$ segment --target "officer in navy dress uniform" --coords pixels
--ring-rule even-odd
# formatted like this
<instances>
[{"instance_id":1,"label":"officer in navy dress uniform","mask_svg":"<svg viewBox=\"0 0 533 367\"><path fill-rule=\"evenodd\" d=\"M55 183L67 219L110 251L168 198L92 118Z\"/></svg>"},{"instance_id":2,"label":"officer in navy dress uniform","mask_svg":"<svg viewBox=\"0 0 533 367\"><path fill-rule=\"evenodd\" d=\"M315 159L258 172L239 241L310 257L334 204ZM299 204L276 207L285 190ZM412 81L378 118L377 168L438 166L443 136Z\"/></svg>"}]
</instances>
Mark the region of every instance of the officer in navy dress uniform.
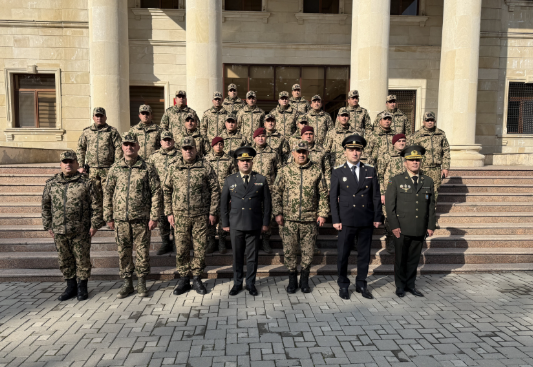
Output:
<instances>
[{"instance_id":1,"label":"officer in navy dress uniform","mask_svg":"<svg viewBox=\"0 0 533 367\"><path fill-rule=\"evenodd\" d=\"M349 299L349 289L350 281L347 276L348 258L355 238L357 238L358 259L357 264L356 291L366 298L373 299L372 293L368 290L366 280L368 273L373 230L383 222L383 217L380 190L376 171L373 166L360 162L362 152L367 143L363 137L356 134L345 138L342 143L347 161L333 169L331 179L330 204L334 228L338 230L338 258L337 262L338 274L339 296L344 299Z\"/></svg>"},{"instance_id":2,"label":"officer in navy dress uniform","mask_svg":"<svg viewBox=\"0 0 533 367\"><path fill-rule=\"evenodd\" d=\"M246 252L246 259L247 269L245 289L253 296L257 296L258 292L255 286L255 282L258 264L259 240L261 233L267 232L269 228L272 209L271 196L266 177L252 170L253 162L256 152L252 147L245 146L237 149L234 154L238 166L239 172L226 177L222 191L221 200L221 220L223 229L230 232L233 255L234 285L230 292L232 296L237 295L242 290L244 257Z\"/></svg>"},{"instance_id":3,"label":"officer in navy dress uniform","mask_svg":"<svg viewBox=\"0 0 533 367\"><path fill-rule=\"evenodd\" d=\"M418 297L424 297L415 287L417 269L425 236L432 236L436 227L434 182L432 178L421 173L420 164L426 149L418 145L414 145L405 148L400 154L404 159L405 172L395 176L389 180L385 197L385 204L388 218L395 242L395 272L396 294L400 297L404 297L406 291Z\"/></svg>"}]
</instances>

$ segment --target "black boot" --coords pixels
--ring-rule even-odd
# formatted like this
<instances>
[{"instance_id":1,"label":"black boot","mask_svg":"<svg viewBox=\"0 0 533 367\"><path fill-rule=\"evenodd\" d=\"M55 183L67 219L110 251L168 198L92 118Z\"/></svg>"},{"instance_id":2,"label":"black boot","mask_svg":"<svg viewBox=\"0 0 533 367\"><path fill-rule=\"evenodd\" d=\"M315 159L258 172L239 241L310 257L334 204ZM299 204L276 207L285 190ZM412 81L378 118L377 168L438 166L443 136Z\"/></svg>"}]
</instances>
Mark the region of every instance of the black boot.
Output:
<instances>
[{"instance_id":1,"label":"black boot","mask_svg":"<svg viewBox=\"0 0 533 367\"><path fill-rule=\"evenodd\" d=\"M225 254L227 253L226 240L225 235L219 235L219 240L218 247L220 254Z\"/></svg>"},{"instance_id":2,"label":"black boot","mask_svg":"<svg viewBox=\"0 0 533 367\"><path fill-rule=\"evenodd\" d=\"M173 245L169 235L165 235L163 236L162 237L162 244L158 251L157 250L157 255L161 255L172 252L173 248Z\"/></svg>"},{"instance_id":3,"label":"black boot","mask_svg":"<svg viewBox=\"0 0 533 367\"><path fill-rule=\"evenodd\" d=\"M292 294L296 293L298 286L297 270L289 273L289 284L286 289L288 293Z\"/></svg>"},{"instance_id":4,"label":"black boot","mask_svg":"<svg viewBox=\"0 0 533 367\"><path fill-rule=\"evenodd\" d=\"M77 296L77 289L76 278L71 278L73 279L67 279L66 281L67 287L65 290L58 298L59 301L64 301L73 298Z\"/></svg>"},{"instance_id":5,"label":"black boot","mask_svg":"<svg viewBox=\"0 0 533 367\"><path fill-rule=\"evenodd\" d=\"M310 271L308 270L303 270L301 271L299 287L303 293L310 293L311 291L310 287L309 286L309 279Z\"/></svg>"},{"instance_id":6,"label":"black boot","mask_svg":"<svg viewBox=\"0 0 533 367\"><path fill-rule=\"evenodd\" d=\"M178 281L178 283L173 292L174 295L180 295L187 292L191 289L190 280L189 276L181 277Z\"/></svg>"},{"instance_id":7,"label":"black boot","mask_svg":"<svg viewBox=\"0 0 533 367\"><path fill-rule=\"evenodd\" d=\"M273 252L271 247L270 246L270 236L265 234L263 234L262 241L262 248L265 253L270 254Z\"/></svg>"},{"instance_id":8,"label":"black boot","mask_svg":"<svg viewBox=\"0 0 533 367\"><path fill-rule=\"evenodd\" d=\"M198 294L203 295L207 294L207 291L204 285L201 280L201 277L199 276L195 276L197 277L193 277L192 287Z\"/></svg>"},{"instance_id":9,"label":"black boot","mask_svg":"<svg viewBox=\"0 0 533 367\"><path fill-rule=\"evenodd\" d=\"M217 245L214 236L209 236L208 240L208 244L205 252L206 254L210 254L214 252L216 249Z\"/></svg>"},{"instance_id":10,"label":"black boot","mask_svg":"<svg viewBox=\"0 0 533 367\"><path fill-rule=\"evenodd\" d=\"M83 280L78 280L77 297L78 301L88 300L88 291L87 287L88 281L87 279Z\"/></svg>"}]
</instances>

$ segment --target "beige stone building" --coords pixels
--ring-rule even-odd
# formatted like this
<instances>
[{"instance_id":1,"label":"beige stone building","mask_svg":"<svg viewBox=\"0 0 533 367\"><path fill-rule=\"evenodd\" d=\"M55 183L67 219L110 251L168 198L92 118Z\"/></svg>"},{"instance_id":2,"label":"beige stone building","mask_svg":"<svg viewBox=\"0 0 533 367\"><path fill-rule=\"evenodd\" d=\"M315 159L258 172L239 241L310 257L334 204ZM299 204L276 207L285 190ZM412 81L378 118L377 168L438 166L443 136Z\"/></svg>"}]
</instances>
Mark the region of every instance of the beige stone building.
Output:
<instances>
[{"instance_id":1,"label":"beige stone building","mask_svg":"<svg viewBox=\"0 0 533 367\"><path fill-rule=\"evenodd\" d=\"M345 102L347 91L352 88L361 91L361 105L369 109L372 118L383 109L386 95L391 91L398 94L401 109L407 113L416 129L420 127L422 114L430 109L437 113L439 127L446 131L452 147L452 166L479 166L490 164L533 164L533 1L526 0L9 0L0 0L0 56L3 67L0 92L0 146L64 149L74 148L81 131L90 124L92 106L104 106L108 112L108 122L123 131L136 122L138 104L149 103L154 107L155 119L160 119L164 109L172 105L175 90L187 89L188 104L200 114L210 106L212 92L219 90L226 94L226 84L237 83L241 98L248 89L257 90L259 103L267 111L275 106L278 93L297 83L301 84L304 97L322 94L326 110L334 114Z\"/></svg>"}]
</instances>

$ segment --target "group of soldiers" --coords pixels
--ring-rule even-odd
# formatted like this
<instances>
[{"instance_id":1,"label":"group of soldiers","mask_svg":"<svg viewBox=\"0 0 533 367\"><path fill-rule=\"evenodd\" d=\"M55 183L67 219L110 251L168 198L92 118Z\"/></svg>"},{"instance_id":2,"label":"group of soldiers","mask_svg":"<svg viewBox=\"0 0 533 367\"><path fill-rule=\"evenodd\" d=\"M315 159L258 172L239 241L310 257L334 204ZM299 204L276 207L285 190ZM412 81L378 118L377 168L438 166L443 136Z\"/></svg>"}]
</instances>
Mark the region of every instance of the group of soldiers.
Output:
<instances>
[{"instance_id":1,"label":"group of soldiers","mask_svg":"<svg viewBox=\"0 0 533 367\"><path fill-rule=\"evenodd\" d=\"M187 106L186 91L176 91L175 105L167 109L160 124L153 123L151 106L143 105L138 109L140 122L123 135L107 123L106 110L99 106L92 111L94 124L84 129L79 139L77 153L68 150L61 155L61 172L47 181L43 194L43 226L54 238L59 255L59 263L68 287L58 300L88 298L87 281L90 275L90 242L96 231L106 224L114 231L118 248L120 275L125 281L117 296L123 298L134 292L133 273L138 277L137 294L147 297L146 278L150 272L150 232L159 225L162 242L158 255L176 251L177 272L181 275L173 294L183 294L191 288L189 275L192 275L192 288L200 294L208 293L200 279L205 267L205 254L217 251L227 253L226 233L231 235L235 270L233 295L242 288L242 268L245 252L247 257L247 289L256 296L254 265L257 270L257 246L271 254L270 235L274 221L280 227L285 263L289 271L289 293L310 291L308 280L313 257L321 252L316 246L318 227L324 225L332 207L332 173L347 164L347 151L359 151L359 160L369 169L375 169L380 205L375 211L381 213L381 204L385 204L387 187L393 177L405 173L405 145L419 146L418 151L425 150L420 169L433 180L434 204L442 178L447 176L450 163L449 146L444 132L435 127L435 115L431 112L425 113L422 128L414 133L405 114L397 108L396 96L388 95L385 110L379 113L373 124L367 110L359 105L359 93L355 90L349 91L346 108L341 108L335 122L322 107L321 97L315 94L309 102L303 98L298 83L292 86L292 98L287 91L280 92L278 106L267 114L258 105L255 91L247 92L245 102L238 97L236 84L229 84L226 98L219 92L213 93L212 106L200 119L194 110ZM392 221L385 219L387 231L387 251L394 253L396 235ZM297 255L301 255L301 277L298 285L297 272ZM349 247L361 251L357 245L359 234L355 233ZM350 146L357 139L357 147ZM190 258L191 247L195 256Z\"/></svg>"}]
</instances>

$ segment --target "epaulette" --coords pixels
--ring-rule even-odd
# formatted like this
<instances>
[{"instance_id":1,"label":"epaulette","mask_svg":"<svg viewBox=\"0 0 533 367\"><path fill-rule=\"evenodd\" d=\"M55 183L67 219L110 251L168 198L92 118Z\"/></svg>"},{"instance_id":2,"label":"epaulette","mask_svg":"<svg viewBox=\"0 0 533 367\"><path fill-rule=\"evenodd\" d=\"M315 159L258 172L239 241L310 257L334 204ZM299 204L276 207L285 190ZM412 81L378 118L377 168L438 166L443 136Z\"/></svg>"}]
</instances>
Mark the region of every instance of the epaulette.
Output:
<instances>
[{"instance_id":1,"label":"epaulette","mask_svg":"<svg viewBox=\"0 0 533 367\"><path fill-rule=\"evenodd\" d=\"M370 167L374 168L374 166L370 164L366 163L364 163L364 165Z\"/></svg>"},{"instance_id":2,"label":"epaulette","mask_svg":"<svg viewBox=\"0 0 533 367\"><path fill-rule=\"evenodd\" d=\"M333 168L335 169L342 168L344 165L344 163L336 167Z\"/></svg>"}]
</instances>

